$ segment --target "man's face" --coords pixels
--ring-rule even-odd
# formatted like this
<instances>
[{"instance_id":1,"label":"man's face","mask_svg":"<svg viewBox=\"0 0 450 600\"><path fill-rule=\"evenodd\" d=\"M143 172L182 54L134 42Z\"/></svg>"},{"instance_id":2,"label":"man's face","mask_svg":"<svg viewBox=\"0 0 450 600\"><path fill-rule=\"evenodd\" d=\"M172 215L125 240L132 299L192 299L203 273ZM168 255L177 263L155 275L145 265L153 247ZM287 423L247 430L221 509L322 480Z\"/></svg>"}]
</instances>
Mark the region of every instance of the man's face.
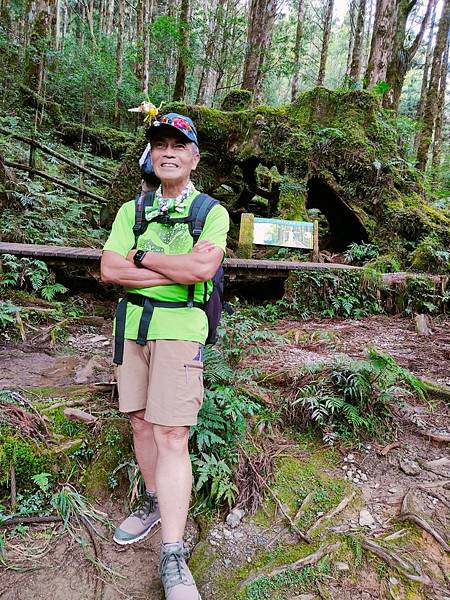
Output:
<instances>
[{"instance_id":1,"label":"man's face","mask_svg":"<svg viewBox=\"0 0 450 600\"><path fill-rule=\"evenodd\" d=\"M151 156L154 170L156 174L163 183L183 183L189 180L191 171L195 169L200 158L197 147L191 142L187 141L185 137L175 132L168 134L163 134L156 136L151 142Z\"/></svg>"}]
</instances>

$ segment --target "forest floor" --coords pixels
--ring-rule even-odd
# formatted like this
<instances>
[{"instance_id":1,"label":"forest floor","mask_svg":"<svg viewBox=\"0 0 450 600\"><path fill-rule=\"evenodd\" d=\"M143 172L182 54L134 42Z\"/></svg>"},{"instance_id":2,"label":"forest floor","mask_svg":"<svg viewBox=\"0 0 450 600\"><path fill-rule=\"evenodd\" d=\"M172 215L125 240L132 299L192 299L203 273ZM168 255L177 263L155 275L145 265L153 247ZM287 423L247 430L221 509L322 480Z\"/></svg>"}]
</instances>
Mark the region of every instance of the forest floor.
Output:
<instances>
[{"instance_id":1,"label":"forest floor","mask_svg":"<svg viewBox=\"0 0 450 600\"><path fill-rule=\"evenodd\" d=\"M444 398L414 402L411 424L398 423L386 438L350 447L329 448L307 433L288 439L280 433L266 433L280 473L288 467L283 460L295 460L298 469L306 468L309 475L300 482L312 491L315 484L338 486L344 501L335 515L320 506L310 508L311 545L301 542L286 520L283 512L289 510L289 500L284 498L280 477L275 471L273 487L284 504L278 508L268 493L261 510L254 517L246 516L232 528L220 515L200 528L190 519L188 538L191 548L198 542L191 564L205 600L226 598L306 600L335 599L350 600L450 598L450 554L443 549L449 538L450 510L450 459L446 445L432 440L417 429L450 434L450 409ZM154 600L162 598L158 575L159 531L134 546L119 547L111 541L111 531L103 526L101 537L80 544L74 537L60 531L60 524L9 527L1 563L0 597L5 600ZM450 386L450 358L449 321L435 319L429 336L419 336L411 319L378 316L352 320L278 321L269 327L286 341L274 354L270 339L259 354L247 360L270 373L332 358L338 354L363 360L370 345L384 351L417 376ZM50 350L47 341L8 343L0 348L0 389L18 390L38 398L46 386L62 403L69 401L63 390L114 380L111 364L111 320L105 320L99 327L79 326L72 328L65 342ZM116 525L127 512L125 494L120 486L115 491L102 494L95 505ZM308 565L296 579L285 572L268 578L268 571L322 550L329 558L326 569ZM429 531L399 518L407 491L415 511L429 526ZM364 548L364 540L382 544L390 551L385 559ZM343 542L330 541L323 527L325 521L336 535L346 536ZM350 553L348 540L355 534L359 550ZM115 400L105 398L102 410L113 408ZM95 414L97 407L85 404L80 407ZM242 579L252 585L238 591ZM296 471L289 486L295 485ZM436 532L444 538L438 542Z\"/></svg>"}]
</instances>

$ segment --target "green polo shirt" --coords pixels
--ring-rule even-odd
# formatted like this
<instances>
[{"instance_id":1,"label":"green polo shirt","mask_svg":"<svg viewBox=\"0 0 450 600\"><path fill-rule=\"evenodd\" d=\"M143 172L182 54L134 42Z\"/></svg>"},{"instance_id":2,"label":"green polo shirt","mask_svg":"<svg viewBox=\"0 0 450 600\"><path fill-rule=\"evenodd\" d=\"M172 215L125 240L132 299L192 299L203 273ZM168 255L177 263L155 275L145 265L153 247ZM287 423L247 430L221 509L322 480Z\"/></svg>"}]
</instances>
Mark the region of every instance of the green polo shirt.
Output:
<instances>
[{"instance_id":1,"label":"green polo shirt","mask_svg":"<svg viewBox=\"0 0 450 600\"><path fill-rule=\"evenodd\" d=\"M148 332L148 340L163 339L184 340L205 343L208 332L207 316L201 308L185 308L155 308ZM186 254L192 251L193 239L186 224L166 225L154 222L150 222L145 233L139 237L136 248L152 252L161 252L168 255ZM115 252L126 258L134 243L133 227L135 219L135 202L132 200L122 205L117 214L110 235L102 249ZM229 227L229 218L226 209L218 204L211 209L206 219L200 239L207 239L225 252L227 234ZM150 297L157 300L182 302L187 300L187 286L180 284L167 285L127 290L130 292ZM128 303L127 309L125 339L136 340L142 311L141 307ZM173 214L174 218L188 215L190 205L199 192L195 190L186 199L184 212ZM204 285L202 281L195 286L195 301L203 302Z\"/></svg>"}]
</instances>

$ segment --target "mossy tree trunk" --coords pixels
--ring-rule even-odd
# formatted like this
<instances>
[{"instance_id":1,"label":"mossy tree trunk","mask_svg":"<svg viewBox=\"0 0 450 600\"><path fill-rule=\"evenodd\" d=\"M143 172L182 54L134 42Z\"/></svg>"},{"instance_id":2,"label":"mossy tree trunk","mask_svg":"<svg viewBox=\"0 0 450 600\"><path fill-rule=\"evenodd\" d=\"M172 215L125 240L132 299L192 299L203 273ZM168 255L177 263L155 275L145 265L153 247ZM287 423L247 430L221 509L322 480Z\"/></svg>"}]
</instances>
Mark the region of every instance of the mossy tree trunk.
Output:
<instances>
[{"instance_id":1,"label":"mossy tree trunk","mask_svg":"<svg viewBox=\"0 0 450 600\"><path fill-rule=\"evenodd\" d=\"M190 0L181 0L181 4L180 23L179 27L180 31L180 38L178 58L178 63L173 98L174 101L182 101L185 95L186 83L187 59L189 39Z\"/></svg>"},{"instance_id":2,"label":"mossy tree trunk","mask_svg":"<svg viewBox=\"0 0 450 600\"><path fill-rule=\"evenodd\" d=\"M438 166L442 142L442 136L444 117L447 76L449 53L450 37L448 37L447 42L446 49L444 53L441 68L439 89L438 98L437 113L435 125L432 152L432 168L435 173Z\"/></svg>"},{"instance_id":3,"label":"mossy tree trunk","mask_svg":"<svg viewBox=\"0 0 450 600\"><path fill-rule=\"evenodd\" d=\"M34 91L40 94L43 87L46 70L46 66L47 50L49 46L49 40L52 35L55 0L38 0L36 7L36 13L31 28L29 43L26 50L25 69L25 84Z\"/></svg>"},{"instance_id":4,"label":"mossy tree trunk","mask_svg":"<svg viewBox=\"0 0 450 600\"><path fill-rule=\"evenodd\" d=\"M125 3L125 0L118 0L118 15L117 34L116 57L116 97L115 102L114 123L116 128L120 129L120 113L121 107L120 94L123 76L123 64L124 42Z\"/></svg>"},{"instance_id":5,"label":"mossy tree trunk","mask_svg":"<svg viewBox=\"0 0 450 600\"><path fill-rule=\"evenodd\" d=\"M361 71L363 45L364 25L365 23L366 7L367 0L359 0L358 12L357 17L351 61L349 72L349 79L352 81L357 82L359 79Z\"/></svg>"},{"instance_id":6,"label":"mossy tree trunk","mask_svg":"<svg viewBox=\"0 0 450 600\"><path fill-rule=\"evenodd\" d=\"M399 3L405 0L377 0L375 16L369 59L364 79L365 87L369 90L379 82L386 80L387 68L392 55L396 20L397 20L397 10Z\"/></svg>"},{"instance_id":7,"label":"mossy tree trunk","mask_svg":"<svg viewBox=\"0 0 450 600\"><path fill-rule=\"evenodd\" d=\"M294 50L294 69L291 87L291 100L294 102L298 94L299 73L300 67L300 56L301 44L303 36L303 32L305 15L305 0L299 0L297 15L297 19L296 36Z\"/></svg>"},{"instance_id":8,"label":"mossy tree trunk","mask_svg":"<svg viewBox=\"0 0 450 600\"><path fill-rule=\"evenodd\" d=\"M323 30L322 46L321 50L319 70L317 81L317 86L322 86L324 82L329 43L331 32L332 16L333 14L334 0L327 0L327 3L324 21Z\"/></svg>"},{"instance_id":9,"label":"mossy tree trunk","mask_svg":"<svg viewBox=\"0 0 450 600\"><path fill-rule=\"evenodd\" d=\"M437 113L437 109L439 93L439 86L442 62L446 47L450 28L450 0L444 0L441 14L433 57L430 77L425 106L422 126L420 130L417 157L417 167L422 170L425 170L428 159L428 153L432 139Z\"/></svg>"},{"instance_id":10,"label":"mossy tree trunk","mask_svg":"<svg viewBox=\"0 0 450 600\"><path fill-rule=\"evenodd\" d=\"M420 46L430 18L435 0L428 0L427 9L418 32L411 45L407 48L405 44L408 17L409 17L416 3L407 0L403 0L399 5L393 52L392 57L387 68L386 81L390 86L389 92L384 96L383 103L385 107L393 109L397 111L399 107L400 99L401 94L405 77Z\"/></svg>"}]
</instances>

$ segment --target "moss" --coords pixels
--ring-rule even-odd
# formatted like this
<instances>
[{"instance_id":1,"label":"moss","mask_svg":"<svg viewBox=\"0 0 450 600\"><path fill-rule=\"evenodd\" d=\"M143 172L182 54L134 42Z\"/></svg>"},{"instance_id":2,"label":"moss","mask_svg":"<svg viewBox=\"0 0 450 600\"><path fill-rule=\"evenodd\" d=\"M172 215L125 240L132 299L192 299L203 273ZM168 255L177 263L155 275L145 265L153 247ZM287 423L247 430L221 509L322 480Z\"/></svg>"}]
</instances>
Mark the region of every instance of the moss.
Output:
<instances>
[{"instance_id":1,"label":"moss","mask_svg":"<svg viewBox=\"0 0 450 600\"><path fill-rule=\"evenodd\" d=\"M241 89L235 89L229 91L224 98L221 105L221 110L226 111L237 111L249 108L252 102L253 93L249 90Z\"/></svg>"},{"instance_id":2,"label":"moss","mask_svg":"<svg viewBox=\"0 0 450 600\"><path fill-rule=\"evenodd\" d=\"M206 541L201 541L196 545L189 563L189 567L198 585L201 585L211 577L211 568L218 557L217 553L212 548Z\"/></svg>"},{"instance_id":3,"label":"moss","mask_svg":"<svg viewBox=\"0 0 450 600\"><path fill-rule=\"evenodd\" d=\"M413 268L418 271L433 273L450 274L450 249L442 246L441 242L437 236L432 234L424 238L418 245L411 255Z\"/></svg>"},{"instance_id":4,"label":"moss","mask_svg":"<svg viewBox=\"0 0 450 600\"><path fill-rule=\"evenodd\" d=\"M16 483L18 491L22 492L33 487L32 476L50 469L50 458L47 449L30 440L25 440L17 436L2 432L0 450L0 486L7 486L9 483L10 469L12 465L15 471Z\"/></svg>"},{"instance_id":5,"label":"moss","mask_svg":"<svg viewBox=\"0 0 450 600\"><path fill-rule=\"evenodd\" d=\"M113 418L109 420L100 433L96 446L96 452L82 479L82 483L85 488L86 494L95 498L99 498L107 496L110 491L109 479L115 469L132 455L132 440L129 422L120 418Z\"/></svg>"}]
</instances>

